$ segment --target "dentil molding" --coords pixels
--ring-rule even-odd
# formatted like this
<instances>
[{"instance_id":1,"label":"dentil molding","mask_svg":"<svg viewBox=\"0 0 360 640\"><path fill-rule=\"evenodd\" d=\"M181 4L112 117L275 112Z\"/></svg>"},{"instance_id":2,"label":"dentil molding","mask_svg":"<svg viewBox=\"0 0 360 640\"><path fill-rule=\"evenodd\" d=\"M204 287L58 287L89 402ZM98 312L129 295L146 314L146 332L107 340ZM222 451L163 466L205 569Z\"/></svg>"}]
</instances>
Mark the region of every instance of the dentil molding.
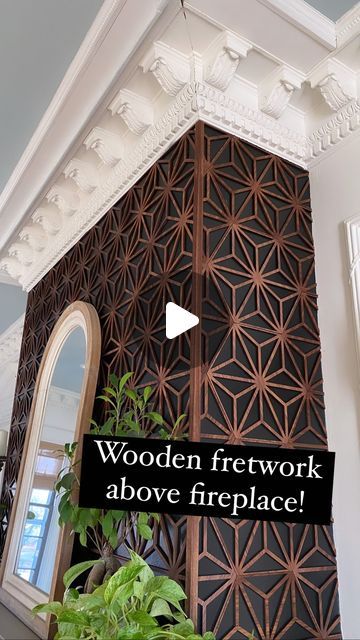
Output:
<instances>
[{"instance_id":1,"label":"dentil molding","mask_svg":"<svg viewBox=\"0 0 360 640\"><path fill-rule=\"evenodd\" d=\"M140 51L137 63L123 85L118 87L98 111L97 117L49 185L7 247L6 255L2 255L0 267L7 275L16 280L27 290L31 289L43 276L106 212L181 135L199 119L244 139L306 168L316 158L360 128L360 109L357 74L331 54L307 74L284 63L279 64L271 60L272 69L260 83L252 83L246 76L246 66L253 56L266 55L257 50L256 44L228 30L221 29L209 42L202 53L193 49L189 54L158 38L144 51ZM305 119L309 115L291 103L298 96L305 86L323 101L326 117ZM146 79L146 91L135 90L142 78ZM346 29L352 32L350 27L342 24L343 39ZM309 135L309 121L314 123ZM351 20L357 21L357 13Z\"/></svg>"}]
</instances>

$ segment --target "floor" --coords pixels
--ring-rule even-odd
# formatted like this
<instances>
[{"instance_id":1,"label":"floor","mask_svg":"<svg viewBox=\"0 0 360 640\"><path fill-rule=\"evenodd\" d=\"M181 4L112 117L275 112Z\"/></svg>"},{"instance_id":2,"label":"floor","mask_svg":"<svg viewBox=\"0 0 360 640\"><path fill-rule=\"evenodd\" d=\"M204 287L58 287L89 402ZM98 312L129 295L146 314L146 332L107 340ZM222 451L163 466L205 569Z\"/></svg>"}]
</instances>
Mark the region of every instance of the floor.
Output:
<instances>
[{"instance_id":1,"label":"floor","mask_svg":"<svg viewBox=\"0 0 360 640\"><path fill-rule=\"evenodd\" d=\"M38 640L38 637L27 627L6 608L0 603L0 640Z\"/></svg>"}]
</instances>

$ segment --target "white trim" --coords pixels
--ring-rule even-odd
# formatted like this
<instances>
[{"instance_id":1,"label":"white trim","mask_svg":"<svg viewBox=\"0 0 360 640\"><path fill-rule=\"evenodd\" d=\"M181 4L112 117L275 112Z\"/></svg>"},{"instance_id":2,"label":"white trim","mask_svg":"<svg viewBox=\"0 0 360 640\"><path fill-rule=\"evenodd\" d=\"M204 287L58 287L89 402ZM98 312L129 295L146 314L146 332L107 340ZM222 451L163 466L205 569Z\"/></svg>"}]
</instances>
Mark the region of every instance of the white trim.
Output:
<instances>
[{"instance_id":1,"label":"white trim","mask_svg":"<svg viewBox=\"0 0 360 640\"><path fill-rule=\"evenodd\" d=\"M15 173L17 184L10 183L0 199L0 268L27 290L31 289L48 271L106 212L186 130L199 119L257 145L305 168L311 167L315 160L360 130L360 103L355 73L316 41L311 46L318 62L306 73L288 65L252 42L218 24L211 16L215 0L208 0L206 15L189 5L189 17L201 22L203 46L200 52L178 38L178 48L169 44L183 16L177 0L149 0L144 11L138 11L143 0L106 0L88 38L89 42L81 48L75 70L71 67L64 80L65 88L50 107ZM297 24L305 45L310 47L306 21L315 16L318 29L336 25L300 0L253 0L260 12L268 15L269 7L278 15L286 14L288 21ZM315 108L308 111L292 104L293 97L308 80L323 101L318 114ZM273 70L256 83L241 75L243 66L252 65L251 56L264 58ZM284 19L275 15L276 30L287 28ZM120 34L128 33L125 50ZM349 12L348 17L353 22L358 13ZM26 154L30 154L33 162L25 164ZM261 40L263 33L261 26L257 37ZM203 37L209 29L209 42Z\"/></svg>"},{"instance_id":2,"label":"white trim","mask_svg":"<svg viewBox=\"0 0 360 640\"><path fill-rule=\"evenodd\" d=\"M23 314L0 335L0 366L3 367L10 362L17 362L19 357L24 326L25 314Z\"/></svg>"},{"instance_id":3,"label":"white trim","mask_svg":"<svg viewBox=\"0 0 360 640\"><path fill-rule=\"evenodd\" d=\"M355 6L352 8L339 19L336 24L336 29L337 47L342 47L359 34L360 20L360 2L357 2Z\"/></svg>"},{"instance_id":4,"label":"white trim","mask_svg":"<svg viewBox=\"0 0 360 640\"><path fill-rule=\"evenodd\" d=\"M41 154L48 165L50 159L48 154L51 149L51 159L57 156L58 162L74 141L84 123L109 87L114 77L147 31L163 12L169 0L147 0L146 5L140 0L125 0L105 0L96 18L68 69L51 102L0 196L0 212L10 203L10 210L4 226L4 218L0 222L0 251L6 244L19 223L36 191L28 176L33 160ZM114 23L120 19L124 23L127 36L121 51L122 57L110 64L109 55L101 57L104 64L102 69L97 68L95 77L89 78L86 74L102 46L109 36ZM24 204L25 198L23 197L19 208L18 197L19 185L26 184L26 189L31 193L27 197L28 205ZM73 110L70 129L69 120L63 117L65 109ZM79 94L82 88L84 92L79 105ZM16 199L11 207L11 199ZM51 141L46 140L50 135ZM56 168L53 164L52 171Z\"/></svg>"},{"instance_id":5,"label":"white trim","mask_svg":"<svg viewBox=\"0 0 360 640\"><path fill-rule=\"evenodd\" d=\"M20 543L27 515L33 484L36 460L44 425L44 419L51 391L51 381L64 345L72 332L78 328L83 330L85 337L85 364L79 403L74 425L74 440L77 441L84 418L84 409L88 400L89 386L94 384L93 354L100 353L100 345L95 342L100 338L91 334L89 323L89 306L84 303L75 303L67 308L54 327L40 365L31 411L30 421L28 427L29 431L27 436L17 490L15 507L10 521L11 533L5 555L5 563L3 569L0 592L0 600L6 603L9 596L13 598L10 609L16 613L19 608L26 617L26 623L35 630L41 632L41 637L48 636L49 615L42 613L32 617L31 612L34 606L48 601L54 594L60 551L65 530L58 527L58 538L54 552L55 559L49 595L20 577L15 573ZM55 394L60 391L55 388Z\"/></svg>"},{"instance_id":6,"label":"white trim","mask_svg":"<svg viewBox=\"0 0 360 640\"><path fill-rule=\"evenodd\" d=\"M347 241L349 261L349 283L352 291L353 313L354 322L357 353L359 364L360 366L360 214L359 214L345 221L345 226Z\"/></svg>"},{"instance_id":7,"label":"white trim","mask_svg":"<svg viewBox=\"0 0 360 640\"><path fill-rule=\"evenodd\" d=\"M259 0L261 3L275 11L280 15L293 24L301 27L303 31L311 35L330 50L336 48L336 32L335 23L330 19L325 16L303 0Z\"/></svg>"}]
</instances>

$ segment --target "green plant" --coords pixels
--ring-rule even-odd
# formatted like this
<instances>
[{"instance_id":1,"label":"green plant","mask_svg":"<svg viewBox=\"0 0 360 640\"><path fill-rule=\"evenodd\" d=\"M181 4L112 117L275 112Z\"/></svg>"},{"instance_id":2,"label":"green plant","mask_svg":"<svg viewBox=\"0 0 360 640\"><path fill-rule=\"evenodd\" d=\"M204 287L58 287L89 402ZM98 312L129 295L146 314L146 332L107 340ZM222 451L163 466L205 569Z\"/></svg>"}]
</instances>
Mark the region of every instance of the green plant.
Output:
<instances>
[{"instance_id":1,"label":"green plant","mask_svg":"<svg viewBox=\"0 0 360 640\"><path fill-rule=\"evenodd\" d=\"M70 524L73 533L78 533L81 544L86 547L90 541L93 550L103 561L92 569L87 587L90 591L93 584L99 585L117 570L119 563L113 551L125 542L131 530L136 530L139 536L147 540L152 539L151 519L160 520L157 513L131 513L119 510L107 510L79 507L77 498L80 481L78 473L77 443L65 444L66 464L59 474L55 487L59 497L59 526ZM152 388L147 385L141 392L135 388L131 388L127 385L133 374L127 373L120 378L114 374L110 375L109 384L97 398L105 404L105 422L101 425L91 419L91 434L104 435L146 437L156 428L160 428L159 437L178 440L181 436L179 428L185 416L181 414L171 431L164 430L164 418L154 410L151 402Z\"/></svg>"},{"instance_id":2,"label":"green plant","mask_svg":"<svg viewBox=\"0 0 360 640\"><path fill-rule=\"evenodd\" d=\"M165 638L176 640L216 640L212 632L207 632L202 636L196 633L192 621L186 617L181 605L186 596L181 587L174 581L167 577L154 575L147 563L134 552L130 551L131 558L129 562L118 570L114 575L91 594L80 593L79 589L70 586L80 574L95 565L98 561L85 562L70 568L64 577L65 592L63 602L53 602L35 607L33 613L50 613L54 615L58 626L55 640L158 640Z\"/></svg>"}]
</instances>

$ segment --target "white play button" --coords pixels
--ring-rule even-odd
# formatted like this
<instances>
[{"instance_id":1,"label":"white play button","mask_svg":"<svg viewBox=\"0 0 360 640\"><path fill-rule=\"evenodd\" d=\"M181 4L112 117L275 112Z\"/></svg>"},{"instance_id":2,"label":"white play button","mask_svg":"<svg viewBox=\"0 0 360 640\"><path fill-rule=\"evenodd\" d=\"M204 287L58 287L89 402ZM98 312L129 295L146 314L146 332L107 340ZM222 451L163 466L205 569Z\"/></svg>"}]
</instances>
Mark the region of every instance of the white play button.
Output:
<instances>
[{"instance_id":1,"label":"white play button","mask_svg":"<svg viewBox=\"0 0 360 640\"><path fill-rule=\"evenodd\" d=\"M195 326L199 323L199 318L181 307L171 302L166 304L166 336L168 339L172 339L176 337Z\"/></svg>"}]
</instances>

